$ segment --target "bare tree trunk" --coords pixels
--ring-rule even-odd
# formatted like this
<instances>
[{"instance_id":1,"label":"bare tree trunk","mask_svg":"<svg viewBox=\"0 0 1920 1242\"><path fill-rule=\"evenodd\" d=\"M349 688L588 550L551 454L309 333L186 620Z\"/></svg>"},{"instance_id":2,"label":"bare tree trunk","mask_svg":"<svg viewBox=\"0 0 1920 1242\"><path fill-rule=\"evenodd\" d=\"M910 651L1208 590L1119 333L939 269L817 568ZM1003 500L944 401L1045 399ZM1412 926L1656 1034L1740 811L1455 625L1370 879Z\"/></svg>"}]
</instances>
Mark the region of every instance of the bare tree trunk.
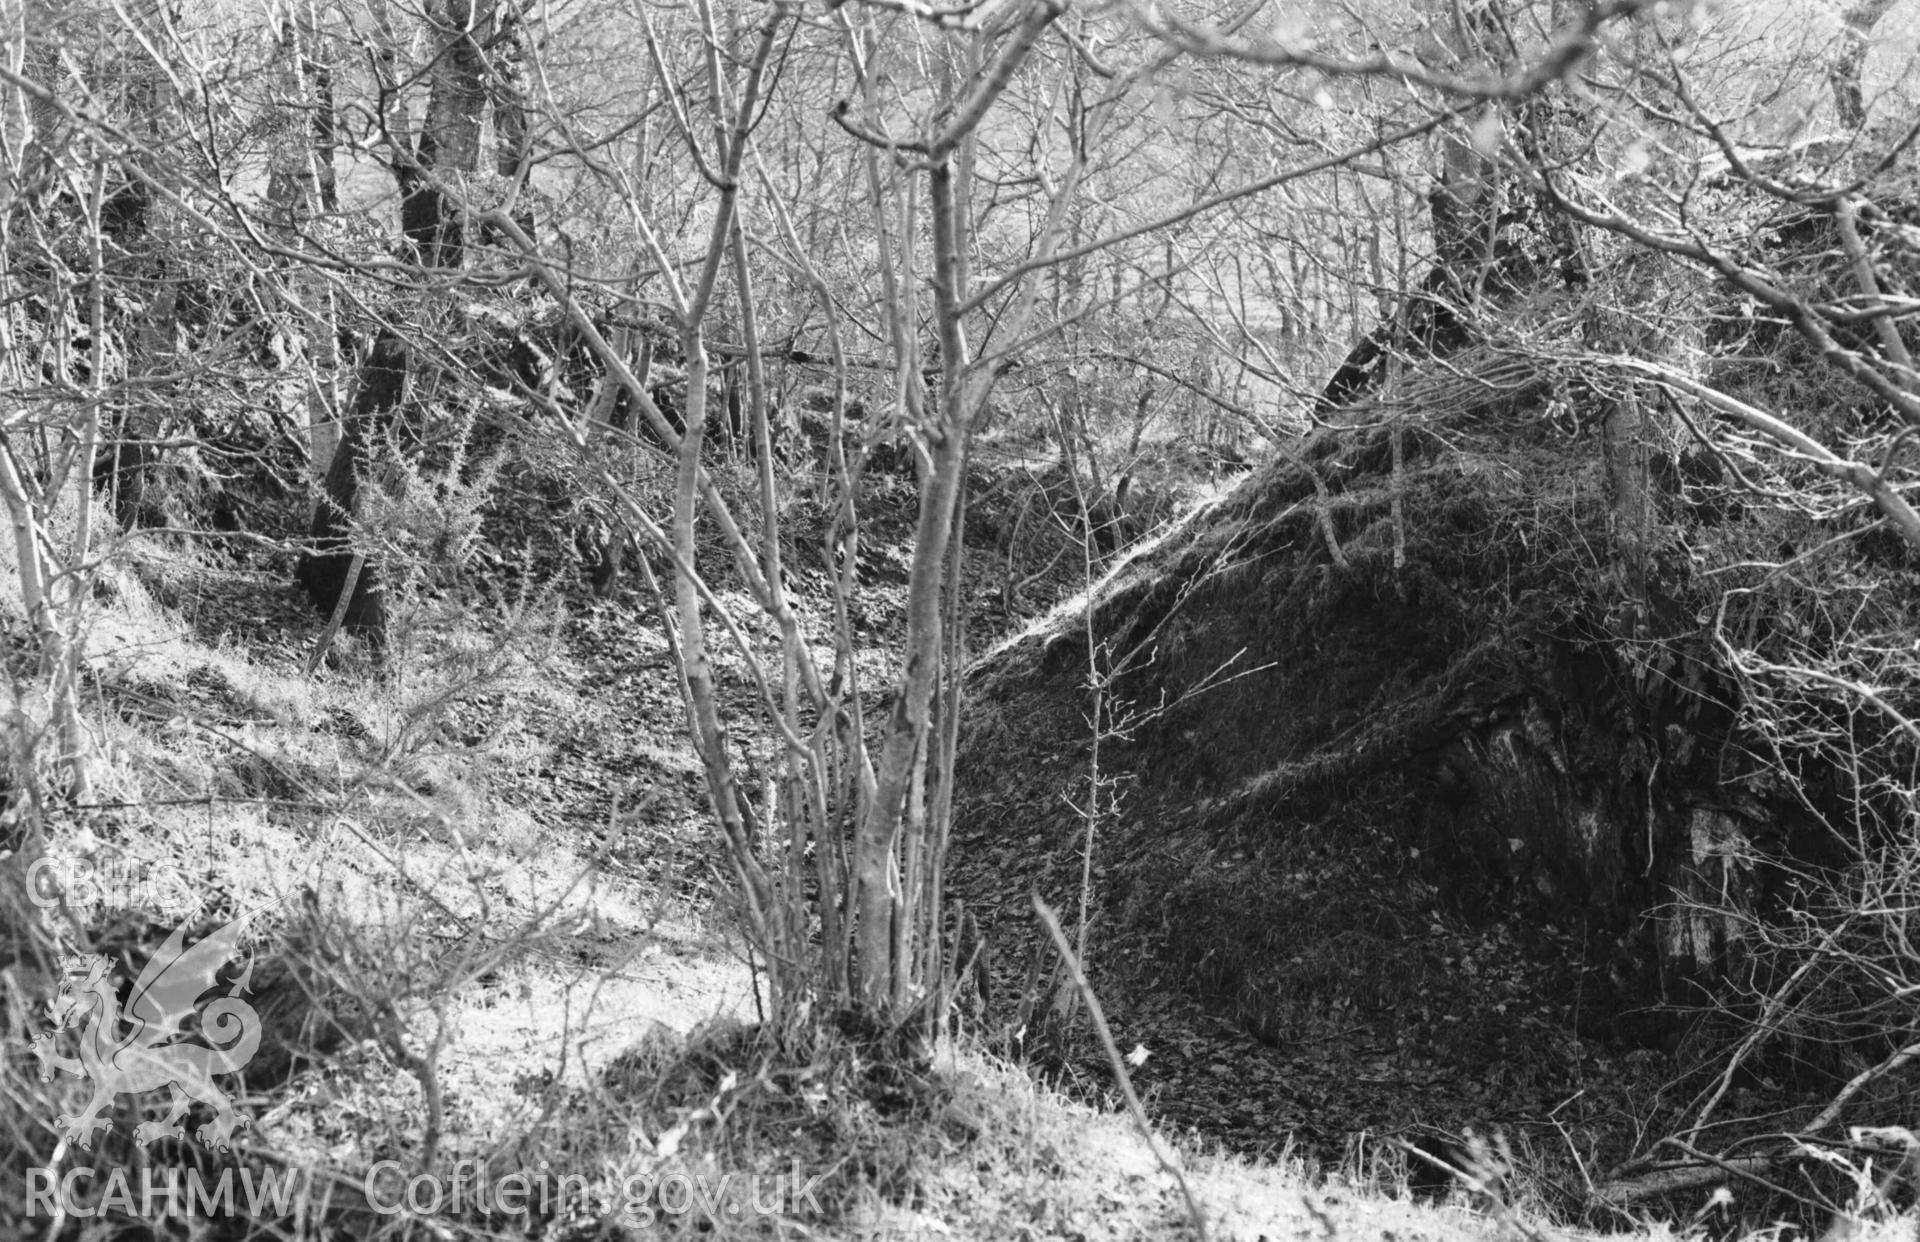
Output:
<instances>
[{"instance_id":1,"label":"bare tree trunk","mask_svg":"<svg viewBox=\"0 0 1920 1242\"><path fill-rule=\"evenodd\" d=\"M380 562L358 554L351 544L352 523L366 511L360 488L381 485L377 479L364 476L383 423L394 417L405 400L411 353L396 336L382 333L361 367L354 408L324 480L324 497L314 513L311 529L312 546L297 564L296 575L316 607L331 615L347 600L342 619L349 630L369 642L377 656L384 652L387 622L386 581Z\"/></svg>"},{"instance_id":2,"label":"bare tree trunk","mask_svg":"<svg viewBox=\"0 0 1920 1242\"><path fill-rule=\"evenodd\" d=\"M1643 405L1638 393L1630 384L1612 404L1604 420L1603 434L1618 554L1630 596L1644 601L1646 588L1648 521L1648 479L1650 463Z\"/></svg>"},{"instance_id":3,"label":"bare tree trunk","mask_svg":"<svg viewBox=\"0 0 1920 1242\"><path fill-rule=\"evenodd\" d=\"M289 240L294 240L312 215L316 204L318 173L311 142L313 98L309 73L310 46L315 36L307 10L283 16L277 42L267 157L269 170L268 197L274 225Z\"/></svg>"},{"instance_id":4,"label":"bare tree trunk","mask_svg":"<svg viewBox=\"0 0 1920 1242\"><path fill-rule=\"evenodd\" d=\"M412 163L395 168L401 176L403 228L414 245L422 262L435 267L460 267L464 259L467 175L479 169L481 128L489 100L489 65L482 46L493 25L493 0L438 0L428 8L428 21L438 46L429 71L431 85L426 120Z\"/></svg>"},{"instance_id":5,"label":"bare tree trunk","mask_svg":"<svg viewBox=\"0 0 1920 1242\"><path fill-rule=\"evenodd\" d=\"M283 21L279 46L276 123L269 153L269 200L277 229L288 248L303 251L308 247L306 229L317 211L337 209L337 187L334 169L331 73L319 48L320 33L310 4L303 4ZM297 266L288 279L293 309L304 330L308 368L307 414L311 471L316 478L325 478L341 435L335 382L339 361L330 285L315 273Z\"/></svg>"},{"instance_id":6,"label":"bare tree trunk","mask_svg":"<svg viewBox=\"0 0 1920 1242\"><path fill-rule=\"evenodd\" d=\"M334 212L339 209L336 167L337 128L333 95L333 69L324 31L320 27L312 0L299 0L281 22L277 59L275 140L269 154L269 200L292 224L302 224L317 211Z\"/></svg>"},{"instance_id":7,"label":"bare tree trunk","mask_svg":"<svg viewBox=\"0 0 1920 1242\"><path fill-rule=\"evenodd\" d=\"M392 166L403 195L409 185L408 173L418 171L412 116L405 90L412 79L411 65L402 64L402 53L407 45L404 28L395 16L391 0L366 0L378 36L369 56L376 89L376 120L389 147Z\"/></svg>"},{"instance_id":8,"label":"bare tree trunk","mask_svg":"<svg viewBox=\"0 0 1920 1242\"><path fill-rule=\"evenodd\" d=\"M48 693L51 725L60 751L56 764L68 773L68 793L79 802L92 800L90 742L78 711L78 687L85 635L79 620L89 594L89 584L78 572L66 575L63 590L46 519L66 490L76 495L75 541L68 551L73 567L85 564L92 531L91 462L98 434L101 389L106 382L102 360L103 261L98 219L105 178L105 165L96 165L94 191L84 203L89 216L93 341L87 399L80 403L75 422L62 429L57 453L45 453L45 438L53 428L31 417L31 410L17 410L12 433L0 432L0 497L12 532L22 611L35 639L40 673ZM55 132L40 98L12 86L0 90L0 254L14 255L17 200L52 181L61 152L50 144ZM14 77L51 89L57 68L45 39L50 38L48 6L9 7L0 18L0 54ZM20 275L9 265L0 265L0 377L8 391L19 392L42 383L32 333L17 309L29 294ZM22 472L20 448L40 436L43 476ZM55 336L55 363L63 372L67 339ZM48 289L49 306L65 296Z\"/></svg>"},{"instance_id":9,"label":"bare tree trunk","mask_svg":"<svg viewBox=\"0 0 1920 1242\"><path fill-rule=\"evenodd\" d=\"M135 334L128 369L131 394L119 400L118 436L112 450L111 485L115 515L124 527L167 524L165 512L152 488L152 473L159 456L167 376L174 360L177 305L177 287L170 282L159 285Z\"/></svg>"},{"instance_id":10,"label":"bare tree trunk","mask_svg":"<svg viewBox=\"0 0 1920 1242\"><path fill-rule=\"evenodd\" d=\"M306 0L300 12L311 34L304 51L304 73L311 84L312 114L312 148L321 210L330 213L339 212L338 181L335 159L337 144L337 121L335 112L333 63L312 8L313 0Z\"/></svg>"},{"instance_id":11,"label":"bare tree trunk","mask_svg":"<svg viewBox=\"0 0 1920 1242\"><path fill-rule=\"evenodd\" d=\"M1444 293L1461 310L1478 298L1492 262L1503 189L1501 173L1494 155L1504 126L1498 103L1488 102L1469 119L1469 132L1443 131L1435 187L1430 197L1435 266L1446 277ZM1498 36L1484 0L1455 3L1436 0L1422 48L1423 57L1451 68L1483 69Z\"/></svg>"},{"instance_id":12,"label":"bare tree trunk","mask_svg":"<svg viewBox=\"0 0 1920 1242\"><path fill-rule=\"evenodd\" d=\"M177 300L176 277L170 276L149 232L155 193L149 181L169 175L156 156L165 146L173 93L166 66L153 59L173 47L171 7L163 0L143 0L124 9L125 26L115 28L117 87L120 100L149 144L147 151L129 150L100 165L106 179L96 182L96 235L110 235L120 252L140 257L149 267L139 284L149 291L146 308L127 354L128 392L138 395L120 397L109 455L115 514L123 525L163 524L162 514L149 492L165 410L166 374L174 358ZM108 330L103 308L96 306L91 327L97 366L103 360L98 349ZM96 246L94 281L103 283L110 277L106 262ZM111 275L117 278L127 274L117 259Z\"/></svg>"},{"instance_id":13,"label":"bare tree trunk","mask_svg":"<svg viewBox=\"0 0 1920 1242\"><path fill-rule=\"evenodd\" d=\"M495 131L495 170L510 183L514 219L529 238L537 238L536 225L526 182L530 172L531 133L528 125L525 63L526 41L521 21L516 13L503 14L490 53L492 70L489 81Z\"/></svg>"},{"instance_id":14,"label":"bare tree trunk","mask_svg":"<svg viewBox=\"0 0 1920 1242\"><path fill-rule=\"evenodd\" d=\"M1828 78L1834 92L1837 117L1841 125L1848 130L1856 130L1865 125L1866 105L1861 79L1872 30L1898 0L1858 0L1844 14L1838 47L1828 70Z\"/></svg>"},{"instance_id":15,"label":"bare tree trunk","mask_svg":"<svg viewBox=\"0 0 1920 1242\"><path fill-rule=\"evenodd\" d=\"M948 552L956 530L974 416L992 376L976 375L965 327L969 290L967 260L973 222L959 215L963 198L955 183L955 155L1061 8L1043 0L1031 6L990 65L969 76L967 94L955 102L927 156L927 197L933 255L934 318L941 361L939 402L921 427L928 461L923 472L906 603L906 638L893 710L881 733L874 787L856 830L854 884L857 922L853 985L857 999L883 1012L898 1013L919 941L940 934L939 912L903 892L900 843L903 826L925 832L931 704L948 651L944 639L949 592L960 590ZM1041 243L1049 246L1063 223L1057 211L1049 218ZM1017 324L1033 306L1031 293L1008 318ZM958 711L957 696L947 696L942 712ZM905 881L918 887L926 874L909 872ZM917 926L901 928L900 919L914 920ZM895 957L905 957L908 970L900 969Z\"/></svg>"},{"instance_id":16,"label":"bare tree trunk","mask_svg":"<svg viewBox=\"0 0 1920 1242\"><path fill-rule=\"evenodd\" d=\"M436 50L428 72L430 85L427 112L417 146L406 135L405 102L399 96L398 35L384 2L373 7L388 44L376 64L401 195L401 227L424 266L448 268L462 267L466 257L467 175L479 169L482 124L489 102L490 69L484 46L494 30L494 0L434 0L425 13ZM378 479L361 477L387 420L402 408L413 353L398 338L382 338L362 364L354 412L325 473L325 497L314 516L315 549L302 559L297 573L317 606L332 613L346 595L344 623L370 640L377 654L384 654L389 608L384 594L392 577L373 555L357 556L346 541L354 519L365 509L362 486L387 486ZM421 308L422 325L435 317L430 299Z\"/></svg>"},{"instance_id":17,"label":"bare tree trunk","mask_svg":"<svg viewBox=\"0 0 1920 1242\"><path fill-rule=\"evenodd\" d=\"M53 93L58 89L61 74L56 44L65 0L28 0L5 7L5 34L0 40L9 70L44 89L44 94L9 91L6 103L5 134L8 184L2 198L8 211L19 196L39 196L52 184L54 165L65 145Z\"/></svg>"}]
</instances>

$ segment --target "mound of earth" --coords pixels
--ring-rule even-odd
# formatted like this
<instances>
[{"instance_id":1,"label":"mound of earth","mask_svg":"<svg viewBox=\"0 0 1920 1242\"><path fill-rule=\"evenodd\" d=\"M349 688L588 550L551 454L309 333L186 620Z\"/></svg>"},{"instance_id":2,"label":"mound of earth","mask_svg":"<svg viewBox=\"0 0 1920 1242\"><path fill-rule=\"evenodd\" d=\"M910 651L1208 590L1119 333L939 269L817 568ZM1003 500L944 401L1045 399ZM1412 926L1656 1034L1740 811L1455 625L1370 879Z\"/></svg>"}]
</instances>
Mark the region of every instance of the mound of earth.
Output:
<instances>
[{"instance_id":1,"label":"mound of earth","mask_svg":"<svg viewBox=\"0 0 1920 1242\"><path fill-rule=\"evenodd\" d=\"M1731 864L1735 844L1770 845L1808 819L1738 735L1735 688L1714 654L1696 539L1753 539L1739 510L1683 484L1699 462L1662 461L1647 559L1632 573L1619 549L1599 434L1555 426L1545 417L1552 376L1390 427L1326 430L1187 520L1115 575L1086 610L1006 647L974 670L963 747L952 881L994 953L991 1023L1031 1050L1046 999L1028 891L1038 891L1073 929L1087 875L1090 974L1114 1015L1121 1046L1148 1050L1138 1078L1165 1121L1193 1124L1241 1147L1271 1147L1290 1131L1333 1152L1367 1127L1601 1121L1623 1093L1660 1077L1730 950L1727 920L1684 903L1764 905L1766 876ZM1091 1041L1067 1035L1061 1046L1068 1067L1099 1062ZM1764 591L1743 605L1765 616Z\"/></svg>"}]
</instances>

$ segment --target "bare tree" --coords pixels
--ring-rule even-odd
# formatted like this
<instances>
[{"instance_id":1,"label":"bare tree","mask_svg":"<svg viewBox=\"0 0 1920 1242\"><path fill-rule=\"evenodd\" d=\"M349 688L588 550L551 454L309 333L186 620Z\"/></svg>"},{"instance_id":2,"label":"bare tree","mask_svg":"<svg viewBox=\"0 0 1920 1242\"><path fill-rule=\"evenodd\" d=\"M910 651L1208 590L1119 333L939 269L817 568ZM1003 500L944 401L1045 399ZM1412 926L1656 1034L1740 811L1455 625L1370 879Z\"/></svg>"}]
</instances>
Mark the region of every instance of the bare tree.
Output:
<instances>
[{"instance_id":1,"label":"bare tree","mask_svg":"<svg viewBox=\"0 0 1920 1242\"><path fill-rule=\"evenodd\" d=\"M1870 46L1872 30L1893 7L1897 0L1857 0L1842 14L1842 30L1828 70L1828 77L1833 90L1836 113L1841 127L1856 131L1867 122L1867 105L1860 78Z\"/></svg>"}]
</instances>

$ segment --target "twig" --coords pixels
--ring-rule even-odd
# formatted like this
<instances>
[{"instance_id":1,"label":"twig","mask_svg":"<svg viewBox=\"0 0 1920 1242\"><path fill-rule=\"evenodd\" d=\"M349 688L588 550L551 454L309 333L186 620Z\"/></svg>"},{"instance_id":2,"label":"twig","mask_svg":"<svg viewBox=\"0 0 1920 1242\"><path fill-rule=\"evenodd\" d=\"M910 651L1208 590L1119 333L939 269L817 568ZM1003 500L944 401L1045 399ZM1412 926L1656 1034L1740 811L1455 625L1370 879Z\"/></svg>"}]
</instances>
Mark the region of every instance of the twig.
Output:
<instances>
[{"instance_id":1,"label":"twig","mask_svg":"<svg viewBox=\"0 0 1920 1242\"><path fill-rule=\"evenodd\" d=\"M1197 1236L1204 1242L1209 1237L1205 1216L1182 1171L1154 1132L1140 1100L1132 1085L1125 1061L1118 1050L1100 1004L1066 938L1055 913L1036 892L1031 899L1037 915L1043 923L1083 1000L1133 1119L1162 1168L1173 1177L1181 1193Z\"/></svg>"}]
</instances>

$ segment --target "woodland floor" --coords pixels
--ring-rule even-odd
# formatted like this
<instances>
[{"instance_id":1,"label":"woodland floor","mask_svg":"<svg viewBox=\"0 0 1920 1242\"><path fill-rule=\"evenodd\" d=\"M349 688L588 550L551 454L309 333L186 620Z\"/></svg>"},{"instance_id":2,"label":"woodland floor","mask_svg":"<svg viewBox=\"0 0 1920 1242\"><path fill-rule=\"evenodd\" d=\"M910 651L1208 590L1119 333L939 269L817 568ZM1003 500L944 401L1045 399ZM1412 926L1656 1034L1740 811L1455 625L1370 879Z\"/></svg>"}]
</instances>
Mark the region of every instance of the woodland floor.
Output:
<instances>
[{"instance_id":1,"label":"woodland floor","mask_svg":"<svg viewBox=\"0 0 1920 1242\"><path fill-rule=\"evenodd\" d=\"M604 1116L614 1070L657 1029L673 1040L753 1019L753 983L727 913L699 773L682 742L682 705L658 621L631 579L610 600L594 600L554 540L527 529L498 532L540 605L520 612L456 606L465 643L451 663L514 646L515 674L446 679L407 704L370 690L353 653L301 688L297 674L321 627L278 554L184 550L146 539L126 551L133 576L182 635L167 642L133 624L95 644L104 664L122 670L96 684L92 706L132 737L190 719L194 743L147 744L148 772L220 772L202 787L231 787L236 770L257 798L293 806L338 795L344 771L364 796L390 808L405 801L367 784L376 768L401 769L434 804L390 839L413 886L451 912L413 914L399 935L451 942L543 923L512 959L467 958L451 977L459 1034L441 1067L447 1107L445 1152L494 1152L507 1133L524 1160L608 1159L579 1118ZM1468 1217L1424 1220L1362 1193L1301 1190L1302 1165L1364 1181L1405 1179L1405 1160L1383 1138L1418 1125L1546 1110L1554 1101L1514 1095L1527 1076L1474 1077L1425 1060L1394 1025L1356 1015L1333 1038L1278 1047L1182 996L1113 993L1107 1000L1122 1047L1147 1051L1134 1077L1157 1124L1191 1153L1224 1151L1287 1168L1279 1214L1240 1203L1274 1195L1244 1163L1197 1157L1231 1236L1456 1236ZM953 1132L979 1134L995 1108L1023 1109L1024 1187L1003 1236L1166 1236L1185 1227L1179 1201L1120 1119L1069 1113L1061 1124L1119 1150L1076 1192L1071 1156L1033 1164L1033 1116L1050 1116L1011 1069L974 1066L929 1097L948 1137L899 1159L952 1160L968 1145ZM326 1106L274 1108L277 1156L367 1156L371 1142L418 1147L418 1094L408 1076L361 1048L300 1079ZM1079 841L1010 836L959 842L954 888L1001 927L1033 926L1023 909L1041 871L1078 865ZM329 855L311 845L340 824L269 814L219 866L222 885L289 892L302 865L319 874L370 873L364 836ZM912 492L883 488L865 538L875 565L862 657L878 675L899 635L899 588L884 567L905 563ZM968 599L973 650L981 653L1084 584L1080 567L1036 541L1020 576L1034 575L1023 614L1009 615L989 573ZM1028 1052L1016 1021L1029 938L1011 929L994 946L997 997L972 1023L973 1041L1000 1055ZM152 858L192 841L196 823L132 805L93 816L87 840ZM1464 936L1442 945L1515 1001L1516 1028L1549 1020L1519 1007L1538 968L1507 944ZM1083 1048L1042 1050L1033 1068L1078 1099L1111 1110L1118 1098L1105 1064ZM893 1223L863 1236L940 1236L941 1196L924 1189L906 1224L868 1202L866 1219ZM738 665L722 665L722 695L744 716L752 690ZM818 623L826 599L809 591L805 552L794 552L801 607ZM682 1129L704 1114L693 1097L735 1089L702 1078L676 1112ZM376 951L380 884L367 880L367 949ZM1133 1185L1134 1201L1077 1200ZM1338 1230L1324 1213L1345 1194L1349 1207ZM325 771L324 747L359 759ZM208 872L213 872L213 801L207 801ZM396 947L397 971L428 968ZM1005 524L1009 515L985 512L983 529Z\"/></svg>"},{"instance_id":2,"label":"woodland floor","mask_svg":"<svg viewBox=\"0 0 1920 1242\"><path fill-rule=\"evenodd\" d=\"M1108 996L1117 1036L1150 1054L1133 1075L1153 1118L1169 1132L1256 1158L1302 1155L1327 1168L1367 1159L1370 1147L1391 1153L1386 1136L1525 1115L1544 1118L1559 1101L1525 1064L1492 1074L1438 1063L1411 1047L1403 1024L1356 1013L1332 1036L1280 1047L1189 998L1168 993ZM558 658L552 667L565 699L589 714L568 723L535 715L516 725L547 750L539 766L493 779L489 792L503 804L591 846L602 864L651 891L700 909L713 906L723 859L705 822L705 797L698 769L680 741L685 719L656 616L631 576L611 600L595 600L581 588L570 564L525 565L529 578L564 584ZM1027 901L1045 870L1078 869L1081 843L1022 836L960 841L954 861L954 892L1005 930L993 951L997 1000L974 1032L1007 1053L1021 1051L1011 1028L1038 928ZM911 492L896 484L879 488L864 537L867 558L879 568L869 590L863 661L870 684L881 684L901 634L904 579L889 581L886 567L903 566L911 550ZM988 574L980 572L968 601L970 647L978 653L1039 620L1040 607L1071 599L1084 571L1070 555L1047 572L1055 547L1039 540L1016 572L1046 575L1029 589L1028 614L1008 616ZM1516 1030L1558 1022L1547 1006L1527 1012L1538 972L1555 964L1525 960L1509 942L1436 926L1440 947L1513 1005ZM1095 1048L1083 1045L1076 1053L1042 1052L1035 1067L1079 1098L1112 1107L1119 1101L1110 1072ZM829 602L802 549L792 556L802 617L823 633ZM283 599L282 635L261 645L261 653L296 647L314 627L308 609L290 588L274 587ZM723 700L743 718L751 712L753 688L728 649L718 646ZM480 698L457 709L478 739L492 705ZM974 519L991 529L1008 517L991 511ZM1033 761L1038 767L1050 742L1035 738ZM1597 1073L1606 1067L1592 1051L1586 1057ZM1075 739L1053 739L1052 746L1072 750ZM749 1016L750 1002L739 995L739 1016ZM1034 462L1000 469L1034 471Z\"/></svg>"}]
</instances>

